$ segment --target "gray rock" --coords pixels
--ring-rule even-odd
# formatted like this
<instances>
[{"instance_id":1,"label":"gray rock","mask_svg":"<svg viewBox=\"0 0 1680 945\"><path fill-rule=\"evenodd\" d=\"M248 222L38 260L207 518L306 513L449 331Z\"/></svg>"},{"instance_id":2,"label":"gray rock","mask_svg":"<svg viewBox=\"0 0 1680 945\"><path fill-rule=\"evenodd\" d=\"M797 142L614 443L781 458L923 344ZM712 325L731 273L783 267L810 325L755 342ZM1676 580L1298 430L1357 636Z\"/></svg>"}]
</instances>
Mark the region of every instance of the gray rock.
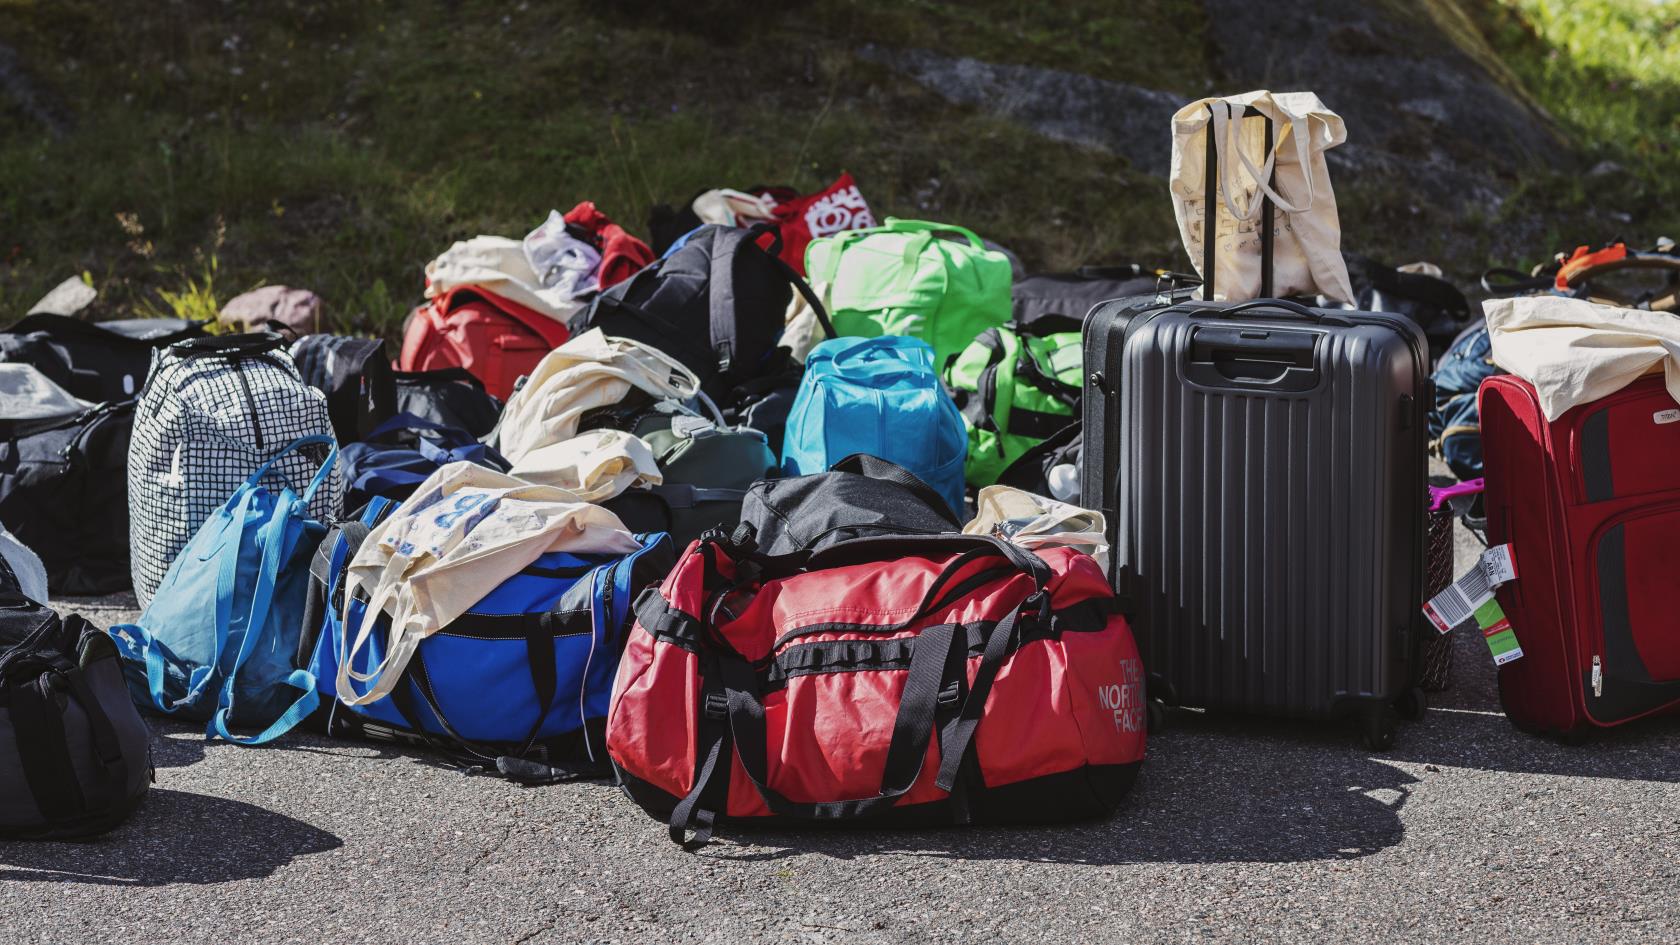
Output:
<instances>
[{"instance_id":1,"label":"gray rock","mask_svg":"<svg viewBox=\"0 0 1680 945\"><path fill-rule=\"evenodd\" d=\"M1548 115L1523 92L1467 19L1449 4L1347 4L1331 0L1304 0L1287 4L1257 4L1243 0L1206 0L1213 74L1223 77L1218 90L1234 94L1258 88L1314 91L1347 122L1348 142L1327 155L1334 176L1355 186L1365 179L1408 190L1429 203L1496 213L1520 171L1537 167L1561 169L1574 159ZM1107 150L1151 174L1166 176L1170 162L1170 116L1189 99L1185 96L1079 74L869 45L858 54L909 77L953 103L976 107L1051 138Z\"/></svg>"},{"instance_id":2,"label":"gray rock","mask_svg":"<svg viewBox=\"0 0 1680 945\"><path fill-rule=\"evenodd\" d=\"M1020 124L1052 139L1099 148L1120 155L1144 171L1163 176L1167 173L1170 156L1170 117L1183 103L1178 95L1083 75L1033 67L995 64L965 57L949 57L923 50L898 50L868 44L859 51L860 58L882 64L908 76L955 104L974 106Z\"/></svg>"}]
</instances>

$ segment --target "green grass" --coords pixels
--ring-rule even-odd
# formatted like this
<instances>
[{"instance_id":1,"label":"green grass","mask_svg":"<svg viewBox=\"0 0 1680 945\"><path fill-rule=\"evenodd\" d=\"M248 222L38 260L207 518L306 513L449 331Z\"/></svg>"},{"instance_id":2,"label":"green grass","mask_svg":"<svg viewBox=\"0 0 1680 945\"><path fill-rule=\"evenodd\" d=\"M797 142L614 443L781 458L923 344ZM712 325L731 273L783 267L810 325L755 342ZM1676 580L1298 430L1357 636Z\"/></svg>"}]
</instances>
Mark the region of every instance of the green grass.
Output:
<instances>
[{"instance_id":1,"label":"green grass","mask_svg":"<svg viewBox=\"0 0 1680 945\"><path fill-rule=\"evenodd\" d=\"M878 214L952 220L1007 244L1035 268L1121 260L1183 265L1165 188L1109 154L1043 139L1014 125L951 107L926 90L854 55L866 41L1069 70L1195 95L1209 89L1201 6L1193 0L1073 1L1056 9L1005 0L820 0L769 6L711 0L546 4L480 0L222 3L218 0L0 0L0 41L17 50L24 70L72 116L71 130L56 139L0 98L0 148L0 319L9 320L65 276L88 272L107 314L208 310L238 293L273 282L316 289L338 329L392 335L423 287L422 266L453 241L484 232L520 236L548 214L586 198L638 233L653 203L682 201L706 187L778 182L811 190L850 169ZM1628 169L1613 182L1534 179L1507 212L1555 218L1558 245L1593 225L1601 198L1647 208L1625 231L1655 233L1675 218L1676 52L1673 3L1463 0L1509 70L1593 153ZM1480 252L1507 220L1468 220L1452 233L1408 233L1398 195L1349 183L1349 244L1391 257Z\"/></svg>"},{"instance_id":2,"label":"green grass","mask_svg":"<svg viewBox=\"0 0 1680 945\"><path fill-rule=\"evenodd\" d=\"M1517 213L1550 220L1544 244L1520 261L1525 266L1542 261L1553 252L1622 236L1643 248L1660 236L1680 236L1680 90L1680 0L1486 0L1476 9L1486 37L1526 90L1553 115L1588 169L1599 168L1600 173L1554 175L1529 179L1509 199L1501 224Z\"/></svg>"},{"instance_id":3,"label":"green grass","mask_svg":"<svg viewBox=\"0 0 1680 945\"><path fill-rule=\"evenodd\" d=\"M200 0L167 4L34 3L0 0L0 40L20 50L26 68L70 106L76 127L67 137L9 136L0 145L0 212L11 247L0 273L0 309L16 313L69 272L87 270L111 306L145 312L223 300L261 284L282 283L317 289L342 329L390 334L421 292L423 265L454 240L482 233L521 235L554 209L588 198L637 232L653 203L683 200L705 187L776 181L814 189L849 168L878 212L960 220L1009 242L1035 262L1063 263L1144 253L1165 261L1174 250L1170 211L1121 160L1040 139L1016 127L953 111L933 96L852 56L859 37L904 21L931 26L972 19L971 7L933 4L909 17L897 4L817 3L830 34L816 39L787 13L767 26L776 43L735 45L629 14L593 14L580 4L565 15L498 2L232 5ZM1068 40L1058 33L1016 44L1031 6L995 3L1005 14L987 22L983 43L1029 51ZM1118 49L1092 44L1091 68L1119 61ZM1096 227L1078 225L1093 205L1111 208Z\"/></svg>"},{"instance_id":4,"label":"green grass","mask_svg":"<svg viewBox=\"0 0 1680 945\"><path fill-rule=\"evenodd\" d=\"M1680 155L1680 2L1665 0L1510 0L1509 5L1521 14L1517 23L1507 22L1504 45L1518 73L1555 116L1574 131L1581 140L1606 155L1644 165L1662 163L1670 173Z\"/></svg>"}]
</instances>

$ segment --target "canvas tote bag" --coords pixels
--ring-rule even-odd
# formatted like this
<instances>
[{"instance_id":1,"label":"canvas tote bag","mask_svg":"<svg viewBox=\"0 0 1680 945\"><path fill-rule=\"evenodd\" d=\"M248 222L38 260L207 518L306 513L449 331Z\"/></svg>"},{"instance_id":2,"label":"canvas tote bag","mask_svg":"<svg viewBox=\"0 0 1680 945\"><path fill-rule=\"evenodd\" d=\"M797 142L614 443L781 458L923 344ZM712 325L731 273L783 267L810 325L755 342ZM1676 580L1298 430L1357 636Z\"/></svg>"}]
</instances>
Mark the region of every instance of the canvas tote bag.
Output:
<instances>
[{"instance_id":1,"label":"canvas tote bag","mask_svg":"<svg viewBox=\"0 0 1680 945\"><path fill-rule=\"evenodd\" d=\"M1352 305L1354 298L1340 247L1340 226L1324 152L1344 142L1346 134L1342 119L1310 92L1273 93L1263 90L1233 96L1204 98L1183 107L1174 116L1170 180L1175 212L1183 243L1198 272L1203 268L1206 218L1206 135L1214 135L1219 199L1214 209L1215 269L1213 276L1215 299L1230 301L1258 298L1261 290L1261 228L1263 200L1270 196L1274 206L1273 296L1322 295ZM1274 145L1268 154L1264 142L1266 117L1274 124ZM1251 105L1265 117L1243 117L1244 110Z\"/></svg>"},{"instance_id":2,"label":"canvas tote bag","mask_svg":"<svg viewBox=\"0 0 1680 945\"><path fill-rule=\"evenodd\" d=\"M549 552L629 554L643 547L614 513L557 487L538 485L463 461L439 468L399 509L371 530L345 571L339 647L341 658L336 685L341 702L360 706L384 697L394 688L421 641L461 616L487 593ZM384 659L364 672L352 668L362 663L355 656L366 647L382 613L390 617ZM368 605L353 619L350 605L359 591L367 596ZM351 685L350 679L368 685L364 691Z\"/></svg>"},{"instance_id":3,"label":"canvas tote bag","mask_svg":"<svg viewBox=\"0 0 1680 945\"><path fill-rule=\"evenodd\" d=\"M1106 537L1106 523L1103 514L1005 485L991 485L980 489L976 502L977 515L963 527L963 534L997 537L1034 551L1057 546L1069 546L1092 556L1106 573L1108 567L1109 547Z\"/></svg>"},{"instance_id":4,"label":"canvas tote bag","mask_svg":"<svg viewBox=\"0 0 1680 945\"><path fill-rule=\"evenodd\" d=\"M1556 295L1487 300L1483 305L1491 343L1491 359L1497 366L1535 385L1546 420L1555 420L1573 406L1592 402L1617 392L1648 372L1663 371L1668 393L1680 403L1680 320L1670 313L1621 308Z\"/></svg>"},{"instance_id":5,"label":"canvas tote bag","mask_svg":"<svg viewBox=\"0 0 1680 945\"><path fill-rule=\"evenodd\" d=\"M518 468L528 453L547 445L565 442L576 435L583 415L594 408L616 405L636 387L659 399L686 400L699 392L699 380L687 367L656 349L632 340L609 337L599 329L591 329L549 353L540 361L522 388L509 398L499 429L499 451Z\"/></svg>"},{"instance_id":6,"label":"canvas tote bag","mask_svg":"<svg viewBox=\"0 0 1680 945\"><path fill-rule=\"evenodd\" d=\"M530 482L564 489L591 503L602 503L632 488L657 486L663 483L664 477L652 450L644 440L628 432L610 429L599 429L586 432L567 440L542 446L525 454L509 474Z\"/></svg>"}]
</instances>

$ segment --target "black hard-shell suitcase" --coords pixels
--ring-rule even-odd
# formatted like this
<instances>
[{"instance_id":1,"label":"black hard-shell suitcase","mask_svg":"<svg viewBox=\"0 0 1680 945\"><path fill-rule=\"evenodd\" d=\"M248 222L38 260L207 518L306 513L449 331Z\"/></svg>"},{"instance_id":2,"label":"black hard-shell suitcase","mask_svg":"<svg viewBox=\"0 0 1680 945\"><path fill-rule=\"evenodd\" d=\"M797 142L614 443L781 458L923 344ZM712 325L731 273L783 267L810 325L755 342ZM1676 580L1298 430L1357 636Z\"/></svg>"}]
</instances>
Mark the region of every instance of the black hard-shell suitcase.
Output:
<instances>
[{"instance_id":1,"label":"black hard-shell suitcase","mask_svg":"<svg viewBox=\"0 0 1680 945\"><path fill-rule=\"evenodd\" d=\"M1291 301L1207 302L1181 300L1160 306L1147 299L1110 302L1093 311L1085 326L1083 501L1108 516L1114 585L1130 605L1154 696L1172 704L1301 717L1361 714L1368 745L1379 749L1392 742L1395 706L1404 714L1422 713L1424 695L1415 687L1418 640L1428 629L1421 616L1426 468L1427 342L1415 324L1394 314L1310 309Z\"/></svg>"}]
</instances>

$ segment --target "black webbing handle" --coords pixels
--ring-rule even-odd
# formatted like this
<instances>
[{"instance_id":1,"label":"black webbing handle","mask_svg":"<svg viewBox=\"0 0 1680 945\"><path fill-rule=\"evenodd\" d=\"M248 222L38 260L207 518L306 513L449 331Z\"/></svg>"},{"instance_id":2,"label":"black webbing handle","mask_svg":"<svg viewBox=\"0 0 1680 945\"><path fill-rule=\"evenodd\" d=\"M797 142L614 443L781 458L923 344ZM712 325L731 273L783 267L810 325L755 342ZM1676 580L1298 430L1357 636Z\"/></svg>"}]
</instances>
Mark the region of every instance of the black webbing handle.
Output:
<instances>
[{"instance_id":1,"label":"black webbing handle","mask_svg":"<svg viewBox=\"0 0 1680 945\"><path fill-rule=\"evenodd\" d=\"M1206 128L1205 167L1205 197L1202 280L1204 300L1212 301L1214 297L1215 231L1219 179L1217 150L1211 118L1215 105L1209 104L1210 120ZM1269 196L1262 192L1261 269L1261 298L1273 295L1274 245L1274 206ZM1264 152L1269 155L1274 145L1275 130L1273 121L1253 106L1246 106L1240 118L1265 117ZM1276 190L1276 165L1274 160L1268 184Z\"/></svg>"}]
</instances>

